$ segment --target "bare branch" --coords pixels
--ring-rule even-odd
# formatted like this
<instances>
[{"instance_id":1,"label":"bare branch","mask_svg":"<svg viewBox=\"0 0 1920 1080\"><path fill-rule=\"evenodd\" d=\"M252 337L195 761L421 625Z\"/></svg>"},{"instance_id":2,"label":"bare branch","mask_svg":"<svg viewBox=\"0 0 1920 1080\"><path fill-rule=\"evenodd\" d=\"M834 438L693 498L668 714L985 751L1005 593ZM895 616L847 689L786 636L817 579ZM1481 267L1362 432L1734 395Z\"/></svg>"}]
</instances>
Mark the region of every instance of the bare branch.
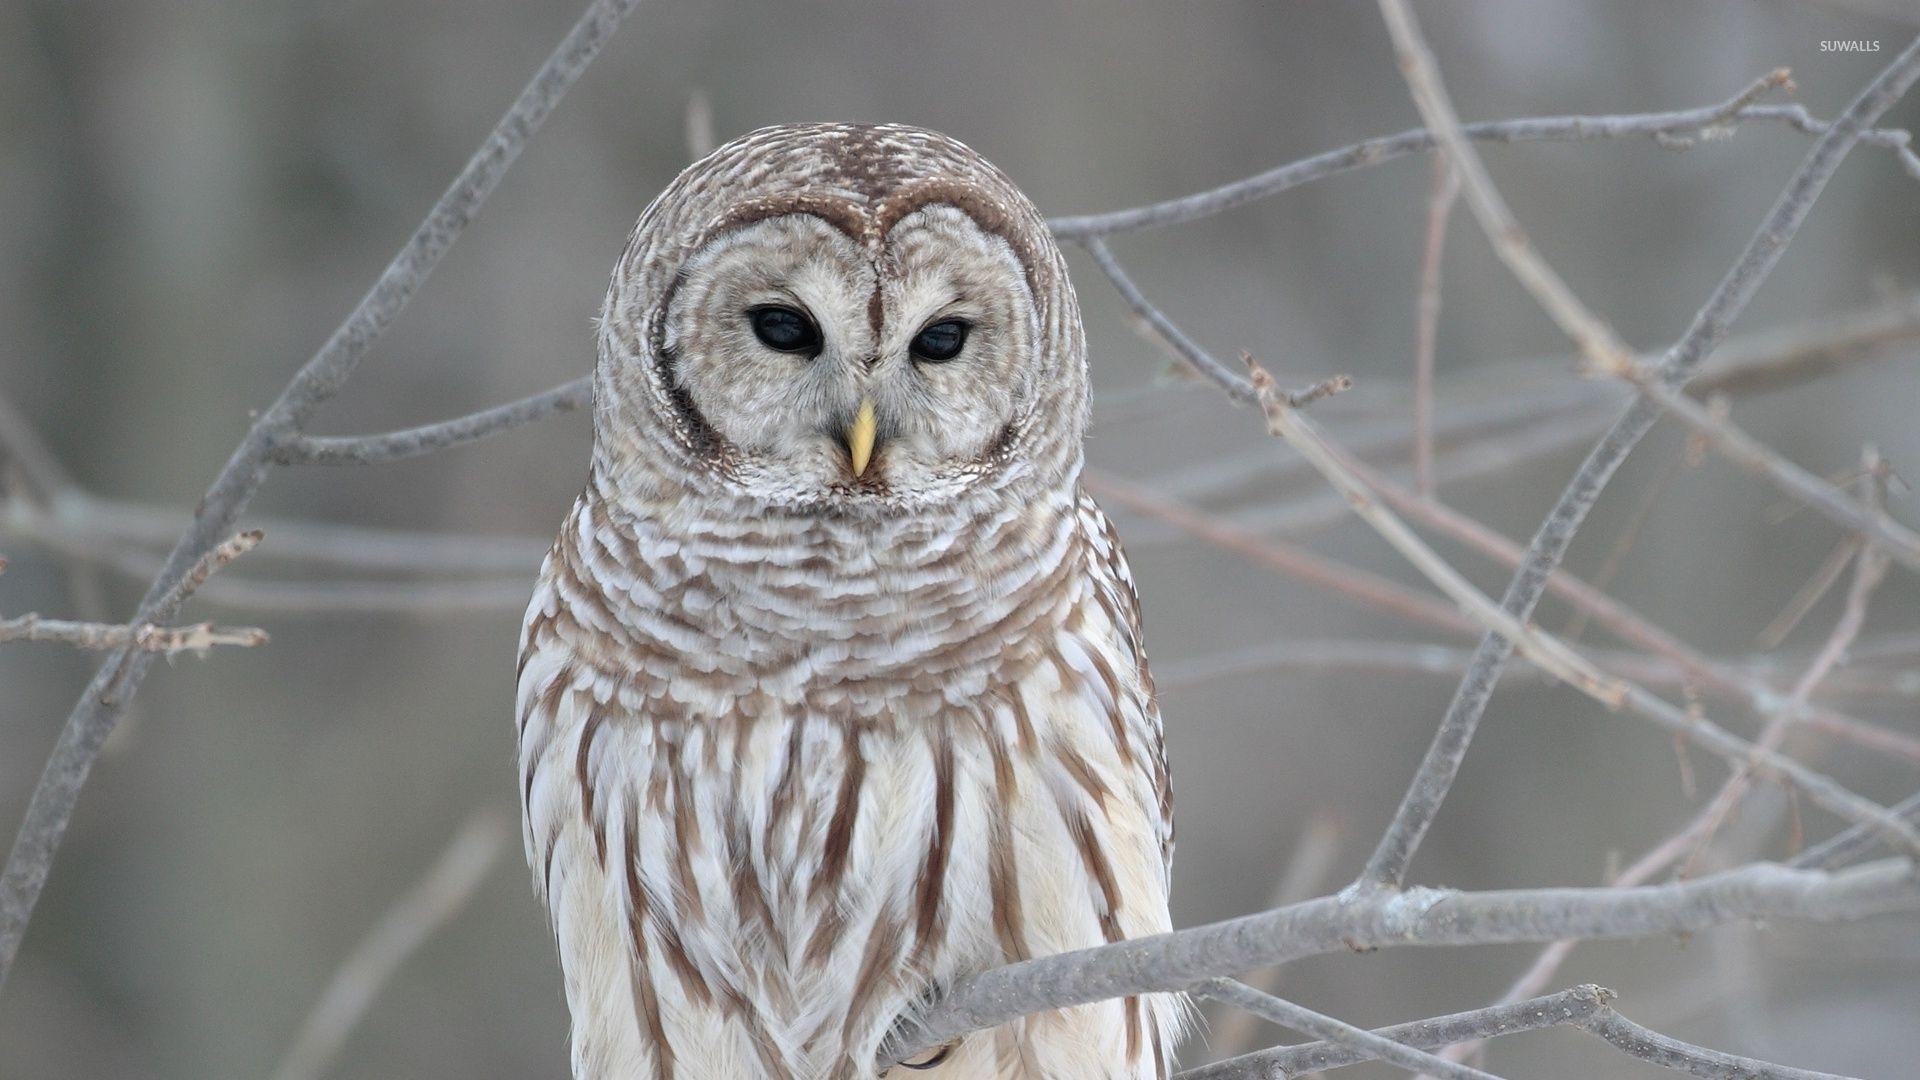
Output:
<instances>
[{"instance_id":1,"label":"bare branch","mask_svg":"<svg viewBox=\"0 0 1920 1080\"><path fill-rule=\"evenodd\" d=\"M33 612L10 619L0 619L0 641L57 642L88 650L99 650L129 647L173 656L185 652L202 653L219 646L252 647L268 642L267 632L259 628L215 626L211 623L183 626L161 626L150 624L131 626L44 618Z\"/></svg>"},{"instance_id":2,"label":"bare branch","mask_svg":"<svg viewBox=\"0 0 1920 1080\"><path fill-rule=\"evenodd\" d=\"M882 1064L930 1049L969 1031L995 1027L1027 1014L1142 993L1179 991L1203 980L1313 955L1396 946L1479 945L1693 933L1715 925L1756 918L1843 921L1920 908L1920 879L1907 859L1890 859L1829 873L1758 863L1684 882L1633 888L1559 888L1465 893L1440 889L1355 890L1233 920L1024 961L962 979L923 1012L903 1018L901 1031L882 1053Z\"/></svg>"},{"instance_id":3,"label":"bare branch","mask_svg":"<svg viewBox=\"0 0 1920 1080\"><path fill-rule=\"evenodd\" d=\"M1482 1039L1560 1026L1577 1026L1603 1009L1612 993L1594 985L1585 985L1518 1003L1491 1007L1376 1029L1373 1033L1403 1045L1430 1050L1471 1039ZM1179 1073L1179 1080L1281 1080L1341 1068L1375 1059L1371 1054L1327 1040L1260 1051Z\"/></svg>"},{"instance_id":4,"label":"bare branch","mask_svg":"<svg viewBox=\"0 0 1920 1080\"><path fill-rule=\"evenodd\" d=\"M388 463L451 448L556 415L587 407L591 402L591 383L585 376L545 391L510 403L446 421L383 434L327 437L301 435L290 438L276 450L275 460L282 464L365 465Z\"/></svg>"},{"instance_id":5,"label":"bare branch","mask_svg":"<svg viewBox=\"0 0 1920 1080\"><path fill-rule=\"evenodd\" d=\"M308 1016L274 1074L276 1080L319 1080L349 1035L403 964L438 930L462 911L504 849L509 828L496 814L484 810L471 816L420 880L396 900L342 962Z\"/></svg>"},{"instance_id":6,"label":"bare branch","mask_svg":"<svg viewBox=\"0 0 1920 1080\"><path fill-rule=\"evenodd\" d=\"M1789 1067L1703 1048L1661 1034L1630 1021L1609 1007L1604 1007L1577 1025L1631 1056L1666 1068L1716 1080L1849 1080L1844 1076Z\"/></svg>"},{"instance_id":7,"label":"bare branch","mask_svg":"<svg viewBox=\"0 0 1920 1080\"><path fill-rule=\"evenodd\" d=\"M1543 997L1384 1028L1370 1033L1397 1046L1429 1049L1554 1027L1572 1027L1596 1035L1631 1056L1668 1069L1723 1080L1847 1080L1834 1075L1793 1068L1703 1048L1654 1032L1621 1016L1611 1005L1615 995L1599 986L1585 985ZM1371 1051L1329 1040L1320 1042L1270 1049L1180 1073L1180 1080L1283 1080L1378 1059Z\"/></svg>"},{"instance_id":8,"label":"bare branch","mask_svg":"<svg viewBox=\"0 0 1920 1080\"><path fill-rule=\"evenodd\" d=\"M1319 180L1413 154L1431 152L1441 145L1439 137L1427 129L1414 129L1328 151L1214 188L1166 201L1105 213L1050 218L1049 226L1059 239L1078 241L1202 219ZM1751 105L1752 84L1725 102L1696 109L1647 114L1542 117L1466 124L1461 133L1474 142L1508 143L1581 141L1651 137L1676 147L1706 131L1725 130L1744 122L1780 123L1807 134L1825 136L1833 126L1815 118L1799 105ZM1866 130L1858 140L1892 150L1908 173L1920 180L1920 158L1910 149L1911 135L1903 130Z\"/></svg>"},{"instance_id":9,"label":"bare branch","mask_svg":"<svg viewBox=\"0 0 1920 1080\"><path fill-rule=\"evenodd\" d=\"M1192 991L1194 996L1217 1000L1254 1013L1274 1023L1412 1070L1426 1070L1447 1080L1499 1080L1481 1070L1450 1062L1382 1035L1364 1030L1228 979L1211 979L1196 985Z\"/></svg>"},{"instance_id":10,"label":"bare branch","mask_svg":"<svg viewBox=\"0 0 1920 1080\"><path fill-rule=\"evenodd\" d=\"M180 536L131 622L161 622L173 614L163 606L206 554L230 533L269 471L278 446L302 433L307 421L336 394L486 201L532 134L585 69L638 0L593 0L362 300L251 427L207 491L191 524ZM71 712L34 792L0 881L0 983L4 983L92 762L151 663L154 653L124 649L111 653Z\"/></svg>"},{"instance_id":11,"label":"bare branch","mask_svg":"<svg viewBox=\"0 0 1920 1080\"><path fill-rule=\"evenodd\" d=\"M0 642L17 641L59 642L87 650L121 649L174 656L184 652L203 653L216 646L255 647L266 643L269 635L262 629L247 627L219 627L209 622L185 626L167 626L145 621L127 625L43 618L35 612L10 619L0 620ZM154 607L170 616L214 574L238 557L253 549L264 536L258 529L234 535L209 552ZM4 569L5 560L0 559L0 569Z\"/></svg>"},{"instance_id":12,"label":"bare branch","mask_svg":"<svg viewBox=\"0 0 1920 1080\"><path fill-rule=\"evenodd\" d=\"M1096 237L1084 240L1085 248L1119 293L1129 308L1154 337L1199 374L1219 385L1233 400L1250 403L1256 400L1252 387L1243 377L1198 345L1151 303L1132 281L1104 243Z\"/></svg>"}]
</instances>

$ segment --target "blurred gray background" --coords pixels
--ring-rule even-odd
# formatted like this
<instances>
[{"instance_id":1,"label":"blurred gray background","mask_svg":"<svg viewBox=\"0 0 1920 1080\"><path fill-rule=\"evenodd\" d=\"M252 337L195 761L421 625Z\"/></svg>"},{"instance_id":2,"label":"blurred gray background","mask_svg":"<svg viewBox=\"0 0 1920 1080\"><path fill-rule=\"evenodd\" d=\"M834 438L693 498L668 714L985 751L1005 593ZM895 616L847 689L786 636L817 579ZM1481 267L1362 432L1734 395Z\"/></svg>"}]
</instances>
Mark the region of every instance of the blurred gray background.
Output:
<instances>
[{"instance_id":1,"label":"blurred gray background","mask_svg":"<svg viewBox=\"0 0 1920 1080\"><path fill-rule=\"evenodd\" d=\"M160 669L95 772L0 1007L0 1075L13 1080L267 1076L338 961L478 808L514 813L510 709L518 598L584 474L590 426L575 414L442 455L376 468L279 472L255 505L260 516L507 539L427 574L315 565L273 556L275 530L232 580L495 582L492 602L418 612L300 611L292 601L196 605L200 616L268 627L273 643ZM262 407L358 297L577 14L578 0L0 1L0 385L86 491L173 528ZM319 426L329 434L408 426L509 399L585 372L604 278L640 209L687 160L687 105L704 94L722 140L774 121L895 119L949 131L1005 167L1050 214L1106 210L1186 193L1310 153L1417 125L1373 4L1258 0L983 0L962 4L648 0L538 137L480 219ZM1324 891L1355 873L1417 763L1454 683L1450 677L1286 668L1196 679L1197 664L1269 642L1351 638L1462 643L1364 610L1132 514L1117 514L1134 550L1163 697L1180 813L1175 920L1187 926L1260 908L1314 819L1338 842ZM1334 432L1403 419L1428 162L1406 158L1194 224L1116 239L1114 249L1167 312L1223 357L1245 347L1302 379L1349 371L1361 388L1325 413ZM1704 106L1787 64L1814 114L1832 117L1920 25L1908 5L1757 0L1456 1L1420 9L1465 118ZM1485 148L1492 170L1549 260L1635 346L1657 348L1682 331L1809 145L1803 134L1760 124L1682 153L1644 141ZM1610 985L1633 1018L1720 1048L1877 1077L1907 1076L1920 1056L1920 921L1823 928L1776 926L1579 949L1555 982ZM1591 883L1677 826L1692 809L1669 738L1531 680L1503 688L1414 876L1462 888ZM340 1077L561 1078L565 1015L545 922L511 847L464 910L401 970L336 1062ZM1714 460L1673 475L1613 584L1615 595L1712 654L1738 656L1822 560L1838 533L1809 513L1780 520L1773 490ZM1168 384L1165 358L1130 333L1110 287L1076 254L1097 390L1090 464L1245 521L1318 490L1312 481L1221 483L1219 467L1289 460L1252 415L1207 390ZM1883 149L1858 148L1738 329L1773 328L1920 290L1920 187ZM1449 408L1575 377L1563 339L1498 265L1463 207L1448 246L1438 361ZM1920 348L1910 345L1797 389L1738 400L1741 423L1817 473L1847 469L1868 440L1920 483ZM1530 948L1333 955L1289 967L1286 994L1360 1024L1476 1007L1505 989ZM0 646L0 831L8 837L91 661L61 645ZM145 582L27 535L16 514L1 538L0 612L125 617ZM1584 451L1584 443L1442 487L1445 500L1524 540ZM1489 1067L1513 1076L1655 1076L1580 1034L1552 1031L1498 1043ZM1628 466L1573 552L1572 568L1591 574L1684 438L1664 424ZM1914 767L1812 739L1796 745L1866 794L1891 802L1917 786ZM1291 538L1411 583L1417 580L1363 525L1339 522ZM1868 639L1920 626L1920 590L1897 570L1875 601ZM1763 799L1726 847L1741 856L1785 853L1794 823ZM1920 735L1914 698L1847 702L1856 714ZM1789 660L1816 646L1838 611L1830 597L1782 647ZM1481 587L1498 591L1506 573L1445 545ZM1822 39L1879 39L1879 55L1821 53ZM1920 100L1908 100L1886 124L1920 126ZM1728 726L1751 734L1755 718L1718 708ZM1703 786L1725 774L1695 754ZM1810 838L1835 827L1809 808Z\"/></svg>"}]
</instances>

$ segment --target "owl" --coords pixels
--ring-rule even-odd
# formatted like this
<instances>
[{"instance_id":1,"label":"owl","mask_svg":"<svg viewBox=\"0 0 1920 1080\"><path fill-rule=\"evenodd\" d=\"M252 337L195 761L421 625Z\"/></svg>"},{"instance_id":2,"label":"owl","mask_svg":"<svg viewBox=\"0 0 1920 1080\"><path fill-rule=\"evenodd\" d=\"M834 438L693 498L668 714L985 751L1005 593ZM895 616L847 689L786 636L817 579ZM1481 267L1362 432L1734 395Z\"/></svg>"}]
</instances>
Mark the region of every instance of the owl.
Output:
<instances>
[{"instance_id":1,"label":"owl","mask_svg":"<svg viewBox=\"0 0 1920 1080\"><path fill-rule=\"evenodd\" d=\"M690 166L644 211L614 272L599 322L590 478L549 552L525 620L518 659L517 736L526 853L559 948L576 1078L610 1079L871 1078L894 1024L965 976L1024 959L1167 931L1172 828L1169 777L1135 591L1112 525L1079 486L1089 400L1083 329L1063 258L1037 210L1001 172L956 140L912 127L821 124L760 129ZM1027 1017L894 1066L895 1076L1116 1080L1168 1076L1183 1007L1163 995L1133 997Z\"/></svg>"}]
</instances>

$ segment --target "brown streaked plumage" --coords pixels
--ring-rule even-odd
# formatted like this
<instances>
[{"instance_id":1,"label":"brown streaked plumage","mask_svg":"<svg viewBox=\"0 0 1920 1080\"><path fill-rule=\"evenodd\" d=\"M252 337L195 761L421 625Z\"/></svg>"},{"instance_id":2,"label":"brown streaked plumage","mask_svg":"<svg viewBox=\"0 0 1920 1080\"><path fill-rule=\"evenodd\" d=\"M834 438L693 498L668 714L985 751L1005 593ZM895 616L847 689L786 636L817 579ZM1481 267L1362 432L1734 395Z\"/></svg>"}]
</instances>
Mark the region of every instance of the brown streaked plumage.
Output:
<instances>
[{"instance_id":1,"label":"brown streaked plumage","mask_svg":"<svg viewBox=\"0 0 1920 1080\"><path fill-rule=\"evenodd\" d=\"M868 1077L893 1022L963 975L1012 961L1166 930L1172 810L1159 718L1142 646L1137 600L1113 527L1078 487L1088 399L1083 334L1064 262L1037 212L1004 175L953 139L901 126L805 125L756 131L691 166L644 213L614 274L600 324L591 477L548 557L522 633L517 721L527 854L556 935L573 1023L573 1072L580 1078ZM1175 1001L1156 995L1081 1007L966 1036L911 1076L1128 1080L1168 1076L1179 1020Z\"/></svg>"}]
</instances>

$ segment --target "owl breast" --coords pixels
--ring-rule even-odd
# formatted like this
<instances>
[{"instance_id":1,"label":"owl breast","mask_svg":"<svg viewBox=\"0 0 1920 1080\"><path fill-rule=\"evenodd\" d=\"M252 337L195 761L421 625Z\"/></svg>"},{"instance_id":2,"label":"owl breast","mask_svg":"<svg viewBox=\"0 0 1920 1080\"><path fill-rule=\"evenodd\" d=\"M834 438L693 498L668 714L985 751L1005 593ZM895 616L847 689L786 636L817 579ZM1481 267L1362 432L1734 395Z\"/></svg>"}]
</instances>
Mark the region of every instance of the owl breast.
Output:
<instances>
[{"instance_id":1,"label":"owl breast","mask_svg":"<svg viewBox=\"0 0 1920 1080\"><path fill-rule=\"evenodd\" d=\"M551 553L523 635L518 714L527 853L561 948L577 1077L866 1077L895 1017L963 975L1025 958L1166 930L1168 812L1159 720L1139 652L1135 602L1109 528L1090 502L1072 495L967 516L945 533L908 520L788 518L730 514L654 522L618 515L588 490ZM1038 1017L961 1040L923 1075L965 1077L1148 1077L1165 1075L1176 1023L1170 1001L1135 998Z\"/></svg>"}]
</instances>

